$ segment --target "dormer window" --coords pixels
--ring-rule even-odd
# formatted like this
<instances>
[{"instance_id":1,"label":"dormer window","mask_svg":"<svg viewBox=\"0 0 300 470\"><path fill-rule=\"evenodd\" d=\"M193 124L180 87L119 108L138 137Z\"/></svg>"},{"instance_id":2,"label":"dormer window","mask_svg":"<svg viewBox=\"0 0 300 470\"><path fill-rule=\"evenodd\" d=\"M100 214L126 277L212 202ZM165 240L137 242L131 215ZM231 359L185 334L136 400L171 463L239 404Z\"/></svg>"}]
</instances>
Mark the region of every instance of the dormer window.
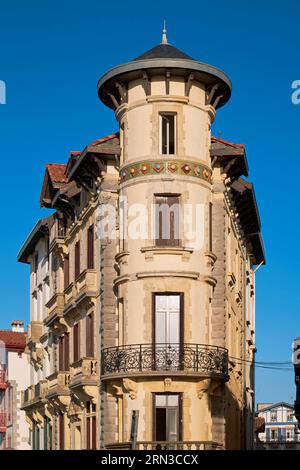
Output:
<instances>
[{"instance_id":1,"label":"dormer window","mask_svg":"<svg viewBox=\"0 0 300 470\"><path fill-rule=\"evenodd\" d=\"M160 153L164 155L174 155L176 152L176 113L161 113L160 116Z\"/></svg>"}]
</instances>

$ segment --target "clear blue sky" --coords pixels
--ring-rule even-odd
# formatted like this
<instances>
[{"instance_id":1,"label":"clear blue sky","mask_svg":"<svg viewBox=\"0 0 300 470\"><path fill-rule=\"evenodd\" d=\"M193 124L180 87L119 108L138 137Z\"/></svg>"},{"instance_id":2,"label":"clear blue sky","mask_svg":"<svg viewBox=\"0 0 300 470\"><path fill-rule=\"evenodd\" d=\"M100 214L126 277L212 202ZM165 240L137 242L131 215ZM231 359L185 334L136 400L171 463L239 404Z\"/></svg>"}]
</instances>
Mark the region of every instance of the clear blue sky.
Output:
<instances>
[{"instance_id":1,"label":"clear blue sky","mask_svg":"<svg viewBox=\"0 0 300 470\"><path fill-rule=\"evenodd\" d=\"M37 1L11 0L0 4L0 79L7 83L7 105L0 105L0 139L2 203L1 218L1 258L0 285L2 289L0 327L9 327L11 319L29 319L28 267L15 262L18 250L37 219L47 214L38 205L45 164L49 162L66 162L69 150L80 150L88 143L117 129L113 113L98 102L96 87L98 78L110 67L128 61L160 42L162 21L166 17L169 42L201 61L216 65L228 73L233 83L232 100L219 111L213 133L222 132L222 137L246 145L251 179L254 183L261 216L268 264L257 273L257 361L282 361L291 359L291 340L300 334L299 309L299 253L298 176L300 172L299 146L297 140L300 124L300 107L291 104L291 82L300 78L299 61L299 28L300 6L298 1L258 0L235 1L203 0L151 2L127 1L102 2L89 0ZM259 369L256 376L257 401L290 401L294 395L293 372Z\"/></svg>"}]
</instances>

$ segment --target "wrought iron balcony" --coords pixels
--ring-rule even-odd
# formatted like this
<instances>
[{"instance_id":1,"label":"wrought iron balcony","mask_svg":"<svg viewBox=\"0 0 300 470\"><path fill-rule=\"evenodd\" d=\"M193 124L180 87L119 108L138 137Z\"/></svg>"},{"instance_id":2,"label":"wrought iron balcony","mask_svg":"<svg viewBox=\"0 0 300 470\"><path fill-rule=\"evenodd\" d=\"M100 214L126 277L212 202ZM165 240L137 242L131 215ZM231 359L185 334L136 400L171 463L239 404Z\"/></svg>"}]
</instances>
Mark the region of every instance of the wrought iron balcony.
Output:
<instances>
[{"instance_id":1,"label":"wrought iron balcony","mask_svg":"<svg viewBox=\"0 0 300 470\"><path fill-rule=\"evenodd\" d=\"M224 348L215 346L199 344L164 344L138 344L106 348L102 350L101 359L101 364L102 376L123 375L134 375L149 374L158 375L165 374L166 372L174 374L196 375L219 378L226 380L228 375L228 350Z\"/></svg>"}]
</instances>

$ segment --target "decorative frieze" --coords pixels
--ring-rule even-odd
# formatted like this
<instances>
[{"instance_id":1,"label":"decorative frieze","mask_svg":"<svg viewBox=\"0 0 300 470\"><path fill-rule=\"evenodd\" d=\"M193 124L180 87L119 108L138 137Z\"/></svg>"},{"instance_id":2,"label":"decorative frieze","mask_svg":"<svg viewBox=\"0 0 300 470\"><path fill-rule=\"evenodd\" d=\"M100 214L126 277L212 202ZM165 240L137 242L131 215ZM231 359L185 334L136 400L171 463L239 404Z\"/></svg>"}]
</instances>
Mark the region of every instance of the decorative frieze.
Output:
<instances>
[{"instance_id":1,"label":"decorative frieze","mask_svg":"<svg viewBox=\"0 0 300 470\"><path fill-rule=\"evenodd\" d=\"M211 170L206 166L198 162L187 161L185 160L168 160L163 159L159 160L147 160L125 166L120 170L120 179L121 183L140 177L155 175L167 175L188 176L211 182L212 174Z\"/></svg>"}]
</instances>

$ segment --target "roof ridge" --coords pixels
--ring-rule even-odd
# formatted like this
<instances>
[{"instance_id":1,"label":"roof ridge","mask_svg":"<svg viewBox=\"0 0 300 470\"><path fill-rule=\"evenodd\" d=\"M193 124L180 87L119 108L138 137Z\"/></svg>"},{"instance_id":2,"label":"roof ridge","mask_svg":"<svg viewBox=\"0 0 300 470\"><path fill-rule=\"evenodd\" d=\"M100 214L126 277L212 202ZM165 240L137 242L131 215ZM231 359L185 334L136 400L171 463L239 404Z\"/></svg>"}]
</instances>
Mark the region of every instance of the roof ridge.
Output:
<instances>
[{"instance_id":1,"label":"roof ridge","mask_svg":"<svg viewBox=\"0 0 300 470\"><path fill-rule=\"evenodd\" d=\"M226 145L233 146L231 147L238 148L244 148L244 144L240 144L234 143L230 141L214 136L211 136L211 140L214 140L218 142L223 143Z\"/></svg>"}]
</instances>

